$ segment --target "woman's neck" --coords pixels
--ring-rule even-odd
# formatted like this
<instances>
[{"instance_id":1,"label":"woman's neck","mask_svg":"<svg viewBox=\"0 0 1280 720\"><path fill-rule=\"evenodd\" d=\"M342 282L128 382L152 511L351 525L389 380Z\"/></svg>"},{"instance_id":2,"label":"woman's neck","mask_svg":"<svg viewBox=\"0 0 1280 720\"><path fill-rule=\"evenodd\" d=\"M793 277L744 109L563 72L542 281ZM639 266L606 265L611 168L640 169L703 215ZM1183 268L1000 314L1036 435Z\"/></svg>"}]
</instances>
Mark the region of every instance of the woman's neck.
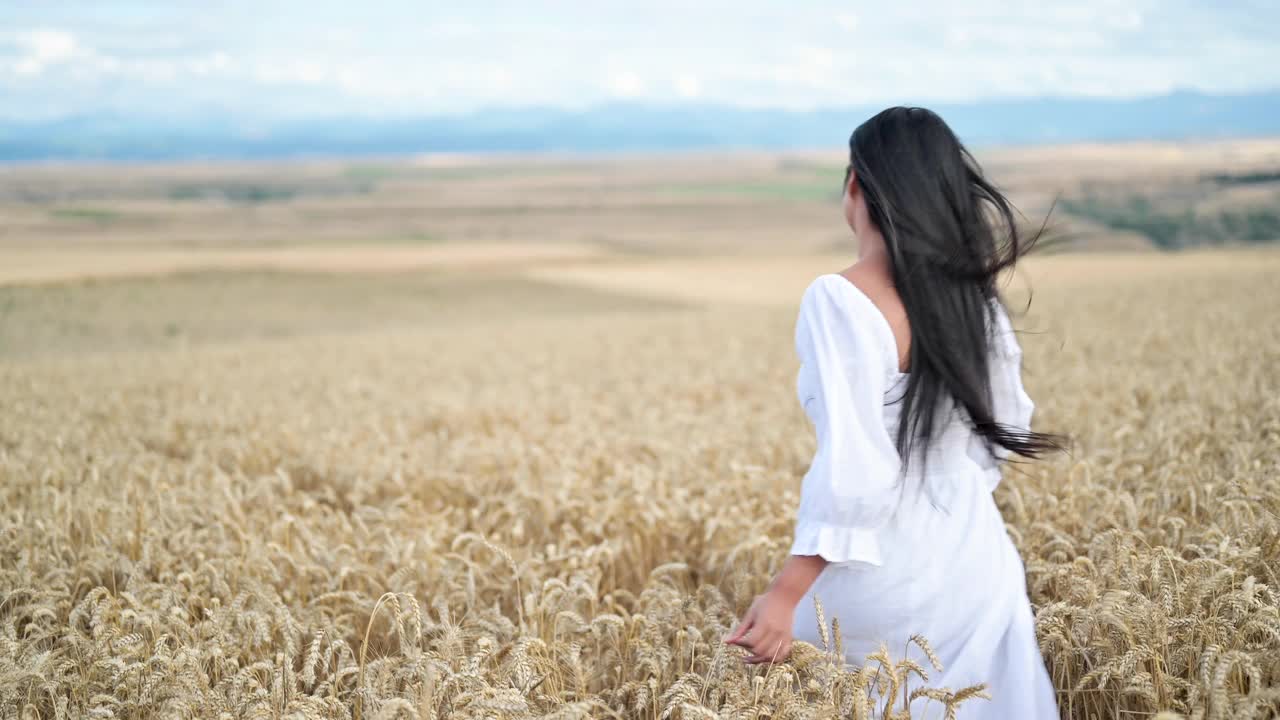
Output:
<instances>
[{"instance_id":1,"label":"woman's neck","mask_svg":"<svg viewBox=\"0 0 1280 720\"><path fill-rule=\"evenodd\" d=\"M857 233L858 247L858 263L870 265L888 265L890 257L883 236L876 228L866 227Z\"/></svg>"}]
</instances>

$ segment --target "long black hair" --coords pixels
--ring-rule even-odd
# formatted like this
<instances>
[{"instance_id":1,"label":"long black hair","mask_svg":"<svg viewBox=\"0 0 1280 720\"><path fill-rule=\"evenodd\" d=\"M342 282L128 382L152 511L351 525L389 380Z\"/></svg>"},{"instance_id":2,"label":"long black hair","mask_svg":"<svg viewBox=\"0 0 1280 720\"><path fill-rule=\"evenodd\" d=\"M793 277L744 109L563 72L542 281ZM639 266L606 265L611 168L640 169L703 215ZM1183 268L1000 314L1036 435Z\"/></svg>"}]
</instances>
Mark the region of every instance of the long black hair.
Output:
<instances>
[{"instance_id":1,"label":"long black hair","mask_svg":"<svg viewBox=\"0 0 1280 720\"><path fill-rule=\"evenodd\" d=\"M963 409L990 452L998 446L1031 459L1064 447L1063 436L1023 430L999 423L994 417L989 370L989 332L996 320L992 299L999 299L996 277L1036 244L1045 226L1031 238L1020 235L1011 203L984 175L976 160L937 113L918 107L891 107L860 124L850 137L850 164L844 180L847 189L851 171L864 197L869 216L882 235L888 250L893 280L910 322L909 373L895 442L906 466L916 451L926 458L940 409L949 399Z\"/></svg>"}]
</instances>

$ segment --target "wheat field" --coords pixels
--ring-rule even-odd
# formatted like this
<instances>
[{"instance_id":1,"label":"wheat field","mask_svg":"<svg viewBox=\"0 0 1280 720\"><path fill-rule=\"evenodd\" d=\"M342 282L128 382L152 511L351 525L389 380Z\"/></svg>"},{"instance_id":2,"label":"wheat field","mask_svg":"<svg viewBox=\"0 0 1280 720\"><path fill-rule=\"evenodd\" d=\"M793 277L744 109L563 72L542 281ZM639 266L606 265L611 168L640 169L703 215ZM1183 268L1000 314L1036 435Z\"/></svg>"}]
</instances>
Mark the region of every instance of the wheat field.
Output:
<instances>
[{"instance_id":1,"label":"wheat field","mask_svg":"<svg viewBox=\"0 0 1280 720\"><path fill-rule=\"evenodd\" d=\"M0 360L0 715L7 718L519 718L904 717L902 698L927 695L933 717L949 717L1000 688L932 688L928 639L848 665L837 662L839 618L822 617L830 647L799 646L785 664L748 667L719 640L786 557L800 480L814 444L795 397L792 334L800 290L813 274L843 267L835 256L779 260L687 260L685 267L584 264L576 270L330 277L237 273L4 288ZM1072 454L1007 471L997 499L1026 564L1041 647L1067 718L1271 718L1280 706L1280 253L1220 252L1033 258L1009 287L1022 334L1036 426L1072 435Z\"/></svg>"}]
</instances>

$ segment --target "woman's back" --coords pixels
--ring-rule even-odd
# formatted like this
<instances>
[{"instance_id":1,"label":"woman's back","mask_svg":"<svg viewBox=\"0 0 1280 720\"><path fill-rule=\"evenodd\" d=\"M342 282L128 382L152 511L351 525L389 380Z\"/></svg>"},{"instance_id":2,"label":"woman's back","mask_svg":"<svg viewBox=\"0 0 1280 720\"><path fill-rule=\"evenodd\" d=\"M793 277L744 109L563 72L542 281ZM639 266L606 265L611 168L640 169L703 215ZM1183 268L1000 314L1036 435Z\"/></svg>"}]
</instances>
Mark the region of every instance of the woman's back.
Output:
<instances>
[{"instance_id":1,"label":"woman's back","mask_svg":"<svg viewBox=\"0 0 1280 720\"><path fill-rule=\"evenodd\" d=\"M903 416L901 398L910 377L910 371L900 369L909 353L910 341L909 327L900 303L895 304L890 291L874 295L844 273L830 273L817 278L804 297L810 300L816 285L823 284L822 292L828 294L827 306L843 305L833 318L830 309L818 307L811 314L801 310L801 322L817 317L834 322L855 321L859 329L862 342L837 341L842 363L866 366L868 359L859 357L874 347L871 357L878 357L884 381L884 400L883 421L890 439L896 437ZM909 463L908 472L920 479L943 477L971 470L970 463L977 464L985 473L990 490L999 482L999 461L1008 456L1009 452L998 447L989 452L981 436L974 431L964 410L952 404L943 410L944 419L934 433L924 462ZM992 398L992 408L998 422L1022 430L1029 429L1034 406L1021 381L1021 349L1004 306L993 297L990 301L994 325L988 327L989 344L987 365ZM816 377L803 371L806 359L802 356L798 392L805 393L814 390L803 386L803 380ZM865 381L865 371L860 368L850 382ZM803 405L809 396L800 398ZM818 358L809 358L812 365ZM805 349L797 347L798 355Z\"/></svg>"}]
</instances>

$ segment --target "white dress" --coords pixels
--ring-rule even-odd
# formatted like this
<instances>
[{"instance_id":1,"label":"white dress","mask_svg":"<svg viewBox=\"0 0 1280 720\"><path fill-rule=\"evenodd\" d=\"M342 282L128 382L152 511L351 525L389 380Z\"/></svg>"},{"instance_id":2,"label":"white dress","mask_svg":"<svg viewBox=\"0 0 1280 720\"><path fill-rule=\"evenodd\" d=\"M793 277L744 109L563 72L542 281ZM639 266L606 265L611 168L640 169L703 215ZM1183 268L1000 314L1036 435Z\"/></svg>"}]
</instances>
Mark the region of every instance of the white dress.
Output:
<instances>
[{"instance_id":1,"label":"white dress","mask_svg":"<svg viewBox=\"0 0 1280 720\"><path fill-rule=\"evenodd\" d=\"M830 562L795 608L793 637L821 647L812 596L820 598L828 621L838 617L846 661L859 666L885 642L894 660L908 655L930 671L928 686L957 689L985 681L993 700L970 699L958 708L959 719L1016 718L1027 720L1058 718L1055 693L1038 647L1022 561L1010 539L991 492L1001 480L999 464L1009 453L993 458L958 410L939 416L924 476L916 460L899 479L901 458L894 445L901 403L896 403L909 375L899 372L896 340L886 318L864 293L840 274L817 277L804 292L794 338L801 365L797 379L797 395L817 433L817 451L804 478L791 554L820 555ZM1020 383L1021 352L1004 309L996 302L997 326L992 333L990 363L996 421L1028 429L1034 405ZM928 639L945 668L937 673L909 638L917 633ZM912 706L912 718L942 717L942 705L920 697Z\"/></svg>"}]
</instances>

